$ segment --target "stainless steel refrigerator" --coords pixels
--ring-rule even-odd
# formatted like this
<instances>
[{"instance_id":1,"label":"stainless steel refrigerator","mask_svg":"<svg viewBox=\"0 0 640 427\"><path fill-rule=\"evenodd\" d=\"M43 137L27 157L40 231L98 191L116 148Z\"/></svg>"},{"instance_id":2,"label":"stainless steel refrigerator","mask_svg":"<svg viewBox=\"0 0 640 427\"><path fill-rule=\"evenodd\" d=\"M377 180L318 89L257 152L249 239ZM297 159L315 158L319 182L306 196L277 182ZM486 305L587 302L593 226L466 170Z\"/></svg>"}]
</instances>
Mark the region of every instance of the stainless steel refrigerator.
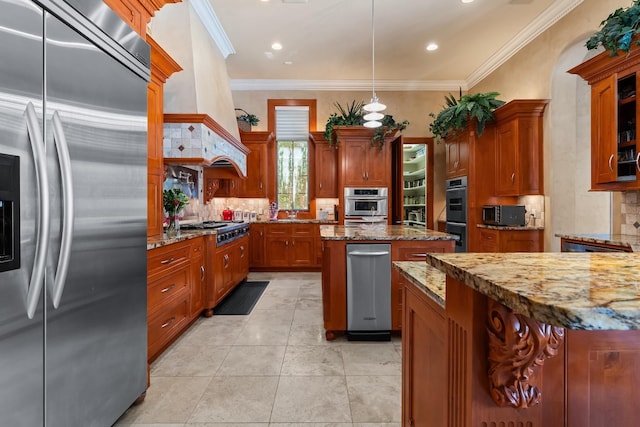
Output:
<instances>
[{"instance_id":1,"label":"stainless steel refrigerator","mask_svg":"<svg viewBox=\"0 0 640 427\"><path fill-rule=\"evenodd\" d=\"M146 181L148 46L100 1L78 1L79 5L55 1L0 0L0 426L15 427L110 427L146 388Z\"/></svg>"}]
</instances>

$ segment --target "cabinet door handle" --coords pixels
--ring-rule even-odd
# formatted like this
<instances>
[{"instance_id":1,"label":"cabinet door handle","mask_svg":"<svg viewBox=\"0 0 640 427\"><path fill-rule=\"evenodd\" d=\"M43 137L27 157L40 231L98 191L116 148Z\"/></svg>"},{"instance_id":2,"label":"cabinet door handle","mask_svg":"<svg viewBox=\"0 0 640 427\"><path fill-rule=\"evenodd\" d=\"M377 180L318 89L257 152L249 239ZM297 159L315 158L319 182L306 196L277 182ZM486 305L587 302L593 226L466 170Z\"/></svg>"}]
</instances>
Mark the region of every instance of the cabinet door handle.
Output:
<instances>
[{"instance_id":1,"label":"cabinet door handle","mask_svg":"<svg viewBox=\"0 0 640 427\"><path fill-rule=\"evenodd\" d=\"M261 180L259 184L259 189L262 190L263 188L263 183Z\"/></svg>"},{"instance_id":2,"label":"cabinet door handle","mask_svg":"<svg viewBox=\"0 0 640 427\"><path fill-rule=\"evenodd\" d=\"M612 163L614 156L612 153L609 159L608 164L608 165L611 172L615 171L613 169Z\"/></svg>"},{"instance_id":3,"label":"cabinet door handle","mask_svg":"<svg viewBox=\"0 0 640 427\"><path fill-rule=\"evenodd\" d=\"M225 254L223 258L224 260L224 268L227 268L229 265L229 258L228 254Z\"/></svg>"},{"instance_id":4,"label":"cabinet door handle","mask_svg":"<svg viewBox=\"0 0 640 427\"><path fill-rule=\"evenodd\" d=\"M165 288L160 291L161 293L165 293L168 292L174 288L175 288L175 284L171 284L171 285Z\"/></svg>"},{"instance_id":5,"label":"cabinet door handle","mask_svg":"<svg viewBox=\"0 0 640 427\"><path fill-rule=\"evenodd\" d=\"M175 320L175 316L173 316L167 321L163 324L162 323L161 328L165 328L172 324Z\"/></svg>"},{"instance_id":6,"label":"cabinet door handle","mask_svg":"<svg viewBox=\"0 0 640 427\"><path fill-rule=\"evenodd\" d=\"M319 183L319 188L322 189L322 183Z\"/></svg>"},{"instance_id":7,"label":"cabinet door handle","mask_svg":"<svg viewBox=\"0 0 640 427\"><path fill-rule=\"evenodd\" d=\"M205 267L203 266L200 267L201 273L201 281L204 281L205 277Z\"/></svg>"},{"instance_id":8,"label":"cabinet door handle","mask_svg":"<svg viewBox=\"0 0 640 427\"><path fill-rule=\"evenodd\" d=\"M260 232L260 236L262 239L263 235L263 233L261 230Z\"/></svg>"},{"instance_id":9,"label":"cabinet door handle","mask_svg":"<svg viewBox=\"0 0 640 427\"><path fill-rule=\"evenodd\" d=\"M245 254L245 250L244 246L240 246L240 253L241 251L240 257L243 258Z\"/></svg>"},{"instance_id":10,"label":"cabinet door handle","mask_svg":"<svg viewBox=\"0 0 640 427\"><path fill-rule=\"evenodd\" d=\"M514 183L515 179L515 173L516 172L512 173L511 178L512 183Z\"/></svg>"},{"instance_id":11,"label":"cabinet door handle","mask_svg":"<svg viewBox=\"0 0 640 427\"><path fill-rule=\"evenodd\" d=\"M428 255L425 253L414 253L410 255L413 257L425 257Z\"/></svg>"},{"instance_id":12,"label":"cabinet door handle","mask_svg":"<svg viewBox=\"0 0 640 427\"><path fill-rule=\"evenodd\" d=\"M639 152L636 157L635 161L636 165L636 169L640 172L640 163L639 165L640 157L640 152Z\"/></svg>"},{"instance_id":13,"label":"cabinet door handle","mask_svg":"<svg viewBox=\"0 0 640 427\"><path fill-rule=\"evenodd\" d=\"M161 260L161 264L164 264L162 265L168 264L174 261L175 259L176 258L172 257L171 258L163 260L162 262Z\"/></svg>"},{"instance_id":14,"label":"cabinet door handle","mask_svg":"<svg viewBox=\"0 0 640 427\"><path fill-rule=\"evenodd\" d=\"M362 176L363 180L366 180L366 173L364 172L363 171Z\"/></svg>"},{"instance_id":15,"label":"cabinet door handle","mask_svg":"<svg viewBox=\"0 0 640 427\"><path fill-rule=\"evenodd\" d=\"M459 162L457 159L454 163L454 169L456 169L457 171Z\"/></svg>"}]
</instances>

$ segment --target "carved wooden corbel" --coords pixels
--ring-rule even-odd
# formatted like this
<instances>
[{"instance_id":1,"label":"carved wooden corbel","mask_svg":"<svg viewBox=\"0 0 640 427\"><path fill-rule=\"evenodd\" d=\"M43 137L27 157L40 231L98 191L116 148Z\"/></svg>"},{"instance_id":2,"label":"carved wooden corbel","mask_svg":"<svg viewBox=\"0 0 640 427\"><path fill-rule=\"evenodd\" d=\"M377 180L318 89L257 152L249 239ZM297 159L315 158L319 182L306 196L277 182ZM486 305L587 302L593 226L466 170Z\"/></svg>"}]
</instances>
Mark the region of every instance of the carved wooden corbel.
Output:
<instances>
[{"instance_id":1,"label":"carved wooden corbel","mask_svg":"<svg viewBox=\"0 0 640 427\"><path fill-rule=\"evenodd\" d=\"M204 200L207 201L211 200L214 196L220 185L220 180L216 178L207 178L205 184L205 191Z\"/></svg>"},{"instance_id":2,"label":"carved wooden corbel","mask_svg":"<svg viewBox=\"0 0 640 427\"><path fill-rule=\"evenodd\" d=\"M539 322L525 316L513 313L510 309L495 301L490 300L488 310L489 358L489 369L490 393L493 400L500 406L511 406L515 408L527 408L541 403L542 394L537 384L536 374L544 364L544 360L556 355L564 337L564 329Z\"/></svg>"}]
</instances>

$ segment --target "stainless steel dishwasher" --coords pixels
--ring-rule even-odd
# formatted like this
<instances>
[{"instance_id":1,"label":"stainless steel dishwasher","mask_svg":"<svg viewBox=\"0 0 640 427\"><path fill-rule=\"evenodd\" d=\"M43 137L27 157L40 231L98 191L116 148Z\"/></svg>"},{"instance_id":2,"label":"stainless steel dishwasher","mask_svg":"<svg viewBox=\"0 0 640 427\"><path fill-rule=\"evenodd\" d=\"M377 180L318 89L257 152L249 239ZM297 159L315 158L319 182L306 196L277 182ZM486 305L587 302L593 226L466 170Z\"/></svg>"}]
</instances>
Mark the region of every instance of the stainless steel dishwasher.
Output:
<instances>
[{"instance_id":1,"label":"stainless steel dishwasher","mask_svg":"<svg viewBox=\"0 0 640 427\"><path fill-rule=\"evenodd\" d=\"M391 320L391 244L347 244L347 337L351 340L390 340Z\"/></svg>"}]
</instances>

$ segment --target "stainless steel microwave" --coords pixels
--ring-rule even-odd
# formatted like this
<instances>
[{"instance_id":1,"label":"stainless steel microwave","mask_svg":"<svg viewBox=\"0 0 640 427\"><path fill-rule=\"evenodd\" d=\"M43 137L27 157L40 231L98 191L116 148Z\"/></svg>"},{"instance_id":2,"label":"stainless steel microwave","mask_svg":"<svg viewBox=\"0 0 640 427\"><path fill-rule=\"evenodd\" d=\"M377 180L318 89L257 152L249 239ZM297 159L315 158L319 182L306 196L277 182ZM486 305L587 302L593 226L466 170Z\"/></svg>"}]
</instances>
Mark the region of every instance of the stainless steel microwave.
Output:
<instances>
[{"instance_id":1,"label":"stainless steel microwave","mask_svg":"<svg viewBox=\"0 0 640 427\"><path fill-rule=\"evenodd\" d=\"M488 225L511 226L525 226L525 206L521 205L490 205L488 206L483 206L482 211L482 217L483 223Z\"/></svg>"},{"instance_id":2,"label":"stainless steel microwave","mask_svg":"<svg viewBox=\"0 0 640 427\"><path fill-rule=\"evenodd\" d=\"M345 217L381 216L386 217L388 214L388 188L363 188L345 187L344 191Z\"/></svg>"}]
</instances>

